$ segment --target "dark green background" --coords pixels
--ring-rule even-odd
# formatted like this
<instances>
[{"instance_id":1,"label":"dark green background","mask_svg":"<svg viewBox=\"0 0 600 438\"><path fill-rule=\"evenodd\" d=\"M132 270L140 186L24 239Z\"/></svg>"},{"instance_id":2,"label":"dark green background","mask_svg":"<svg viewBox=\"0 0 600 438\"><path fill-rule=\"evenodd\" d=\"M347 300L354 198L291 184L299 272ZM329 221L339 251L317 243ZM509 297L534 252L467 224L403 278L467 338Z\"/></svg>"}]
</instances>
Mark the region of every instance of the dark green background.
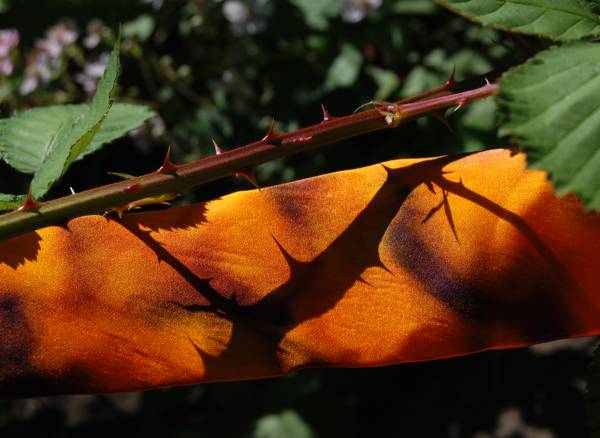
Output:
<instances>
[{"instance_id":1,"label":"dark green background","mask_svg":"<svg viewBox=\"0 0 600 438\"><path fill-rule=\"evenodd\" d=\"M344 19L344 0L257 0L244 2L251 12L247 21L238 26L224 18L224 1L167 0L150 4L135 0L70 1L0 0L0 28L17 28L21 34L14 74L0 82L1 116L36 106L87 100L75 78L84 65L110 49L119 23L124 25L122 68L117 99L148 104L160 115L163 123L151 123L134 138L126 137L72 167L65 179L52 190L51 197L65 194L71 185L78 191L115 180L106 172L113 171L141 174L159 165L167 145L172 145L175 161L189 161L212 153L211 137L227 149L261 138L274 116L281 131L319 122L321 102L334 114L346 114L373 98L395 100L442 84L455 66L458 79L489 73L490 77L528 58L548 44L541 40L484 29L438 7L428 0L388 0L355 24ZM30 432L37 436L109 436L304 437L314 436L485 437L585 437L583 415L583 378L592 341L561 344L544 355L527 350L486 353L466 358L372 369L305 370L283 378L252 382L213 384L119 396L85 396L0 402L0 434L5 437ZM493 100L473 104L449 116L452 132L433 117L414 121L392 131L381 132L261 166L258 173L261 184L269 185L336 170L357 167L405 156L423 156L506 145L508 141L496 138L497 119ZM62 70L52 81L24 97L18 93L28 54L50 26L66 20L80 32L79 40L62 56ZM204 186L183 197L182 202L211 198L249 186L233 178ZM27 189L29 178L0 163L0 193L23 193ZM105 26L97 48L85 49L81 44L89 21L100 18Z\"/></svg>"}]
</instances>

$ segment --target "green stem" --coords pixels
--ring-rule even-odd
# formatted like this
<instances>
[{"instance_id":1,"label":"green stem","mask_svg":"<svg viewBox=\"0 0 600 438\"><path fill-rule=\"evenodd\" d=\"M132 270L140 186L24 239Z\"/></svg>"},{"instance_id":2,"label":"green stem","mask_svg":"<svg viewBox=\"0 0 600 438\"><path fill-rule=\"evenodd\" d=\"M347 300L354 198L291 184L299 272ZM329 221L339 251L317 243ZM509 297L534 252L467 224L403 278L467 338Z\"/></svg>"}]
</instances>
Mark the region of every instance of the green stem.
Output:
<instances>
[{"instance_id":1,"label":"green stem","mask_svg":"<svg viewBox=\"0 0 600 438\"><path fill-rule=\"evenodd\" d=\"M445 85L413 98L387 105L379 106L370 110L341 117L329 117L326 113L322 122L299 130L281 134L271 132L262 140L213 156L182 165L163 166L163 171L158 170L142 176L81 192L46 202L30 204L25 208L0 215L0 240L6 239L50 225L60 224L78 216L103 213L141 199L172 193L180 193L199 185L236 173L246 173L262 163L317 147L374 131L394 127L399 123L423 115L491 96L497 92L498 85L488 83L475 89L453 94L447 91L455 85L449 81ZM390 112L394 117L394 123L390 123Z\"/></svg>"}]
</instances>

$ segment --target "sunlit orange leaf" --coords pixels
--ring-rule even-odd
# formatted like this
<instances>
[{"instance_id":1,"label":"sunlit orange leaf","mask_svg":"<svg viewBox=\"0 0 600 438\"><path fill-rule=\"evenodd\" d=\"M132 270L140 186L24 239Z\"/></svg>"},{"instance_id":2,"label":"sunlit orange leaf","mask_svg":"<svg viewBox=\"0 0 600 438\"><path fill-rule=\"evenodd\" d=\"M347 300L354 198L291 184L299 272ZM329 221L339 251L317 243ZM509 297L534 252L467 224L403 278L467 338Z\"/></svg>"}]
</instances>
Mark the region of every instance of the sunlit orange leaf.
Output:
<instances>
[{"instance_id":1,"label":"sunlit orange leaf","mask_svg":"<svg viewBox=\"0 0 600 438\"><path fill-rule=\"evenodd\" d=\"M368 366L451 357L489 349L511 348L557 338L600 333L600 216L585 212L574 197L556 198L541 171L525 171L524 157L501 149L467 156L453 156L421 160L400 160L269 188L237 193L203 204L108 219L100 216L84 217L0 243L0 394L9 395L122 391L217 380L258 378L283 374L302 366Z\"/></svg>"}]
</instances>

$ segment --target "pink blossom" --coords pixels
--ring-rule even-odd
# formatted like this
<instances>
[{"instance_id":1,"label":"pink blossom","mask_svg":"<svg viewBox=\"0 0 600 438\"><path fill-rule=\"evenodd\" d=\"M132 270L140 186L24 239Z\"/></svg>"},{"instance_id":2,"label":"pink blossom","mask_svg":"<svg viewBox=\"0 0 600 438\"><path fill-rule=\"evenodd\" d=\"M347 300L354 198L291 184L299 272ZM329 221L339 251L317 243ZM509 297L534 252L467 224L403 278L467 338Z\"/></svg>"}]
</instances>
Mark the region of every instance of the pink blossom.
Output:
<instances>
[{"instance_id":1,"label":"pink blossom","mask_svg":"<svg viewBox=\"0 0 600 438\"><path fill-rule=\"evenodd\" d=\"M16 29L2 29L0 32L0 58L4 58L10 55L11 50L17 47L19 43L20 38L19 33Z\"/></svg>"}]
</instances>

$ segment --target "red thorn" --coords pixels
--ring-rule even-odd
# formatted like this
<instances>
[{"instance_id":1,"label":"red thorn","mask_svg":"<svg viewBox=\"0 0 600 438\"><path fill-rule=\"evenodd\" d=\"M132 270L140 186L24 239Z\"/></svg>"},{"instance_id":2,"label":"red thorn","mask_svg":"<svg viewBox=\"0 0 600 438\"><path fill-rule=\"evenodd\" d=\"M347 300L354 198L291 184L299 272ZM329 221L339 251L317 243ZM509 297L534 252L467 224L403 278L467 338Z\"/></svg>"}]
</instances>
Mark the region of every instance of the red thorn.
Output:
<instances>
[{"instance_id":1,"label":"red thorn","mask_svg":"<svg viewBox=\"0 0 600 438\"><path fill-rule=\"evenodd\" d=\"M323 118L322 122L326 122L331 120L332 118L330 114L323 104L321 104L322 114L323 112Z\"/></svg>"},{"instance_id":2,"label":"red thorn","mask_svg":"<svg viewBox=\"0 0 600 438\"><path fill-rule=\"evenodd\" d=\"M306 142L310 141L313 137L314 136L306 135L302 135L297 137L296 137L289 140L289 143L296 144L306 143Z\"/></svg>"},{"instance_id":3,"label":"red thorn","mask_svg":"<svg viewBox=\"0 0 600 438\"><path fill-rule=\"evenodd\" d=\"M159 169L155 172L163 174L174 173L179 166L171 162L171 149L172 148L168 147L163 163Z\"/></svg>"},{"instance_id":4,"label":"red thorn","mask_svg":"<svg viewBox=\"0 0 600 438\"><path fill-rule=\"evenodd\" d=\"M484 76L484 79L486 83L486 86L491 85L490 81L487 79L488 78Z\"/></svg>"},{"instance_id":5,"label":"red thorn","mask_svg":"<svg viewBox=\"0 0 600 438\"><path fill-rule=\"evenodd\" d=\"M135 183L123 189L122 190L123 193L131 193L137 190L141 187L141 184L137 183Z\"/></svg>"},{"instance_id":6,"label":"red thorn","mask_svg":"<svg viewBox=\"0 0 600 438\"><path fill-rule=\"evenodd\" d=\"M252 185L260 191L260 187L255 176L254 167L249 167L245 169L242 169L236 172L236 176L242 177L249 181Z\"/></svg>"},{"instance_id":7,"label":"red thorn","mask_svg":"<svg viewBox=\"0 0 600 438\"><path fill-rule=\"evenodd\" d=\"M280 136L276 133L275 128L275 119L273 118L269 129L267 133L263 138L261 141L264 143L268 143L272 140Z\"/></svg>"},{"instance_id":8,"label":"red thorn","mask_svg":"<svg viewBox=\"0 0 600 438\"><path fill-rule=\"evenodd\" d=\"M222 154L223 152L223 151L216 141L213 138L212 141L215 150L215 154L218 155Z\"/></svg>"},{"instance_id":9,"label":"red thorn","mask_svg":"<svg viewBox=\"0 0 600 438\"><path fill-rule=\"evenodd\" d=\"M456 84L455 80L455 76L456 66L453 66L452 72L451 73L448 79L444 85L444 87L448 89L452 89Z\"/></svg>"},{"instance_id":10,"label":"red thorn","mask_svg":"<svg viewBox=\"0 0 600 438\"><path fill-rule=\"evenodd\" d=\"M26 211L36 209L40 207L41 205L42 204L34 200L32 195L31 188L31 186L28 193L28 194L24 203L18 209L18 211Z\"/></svg>"}]
</instances>

